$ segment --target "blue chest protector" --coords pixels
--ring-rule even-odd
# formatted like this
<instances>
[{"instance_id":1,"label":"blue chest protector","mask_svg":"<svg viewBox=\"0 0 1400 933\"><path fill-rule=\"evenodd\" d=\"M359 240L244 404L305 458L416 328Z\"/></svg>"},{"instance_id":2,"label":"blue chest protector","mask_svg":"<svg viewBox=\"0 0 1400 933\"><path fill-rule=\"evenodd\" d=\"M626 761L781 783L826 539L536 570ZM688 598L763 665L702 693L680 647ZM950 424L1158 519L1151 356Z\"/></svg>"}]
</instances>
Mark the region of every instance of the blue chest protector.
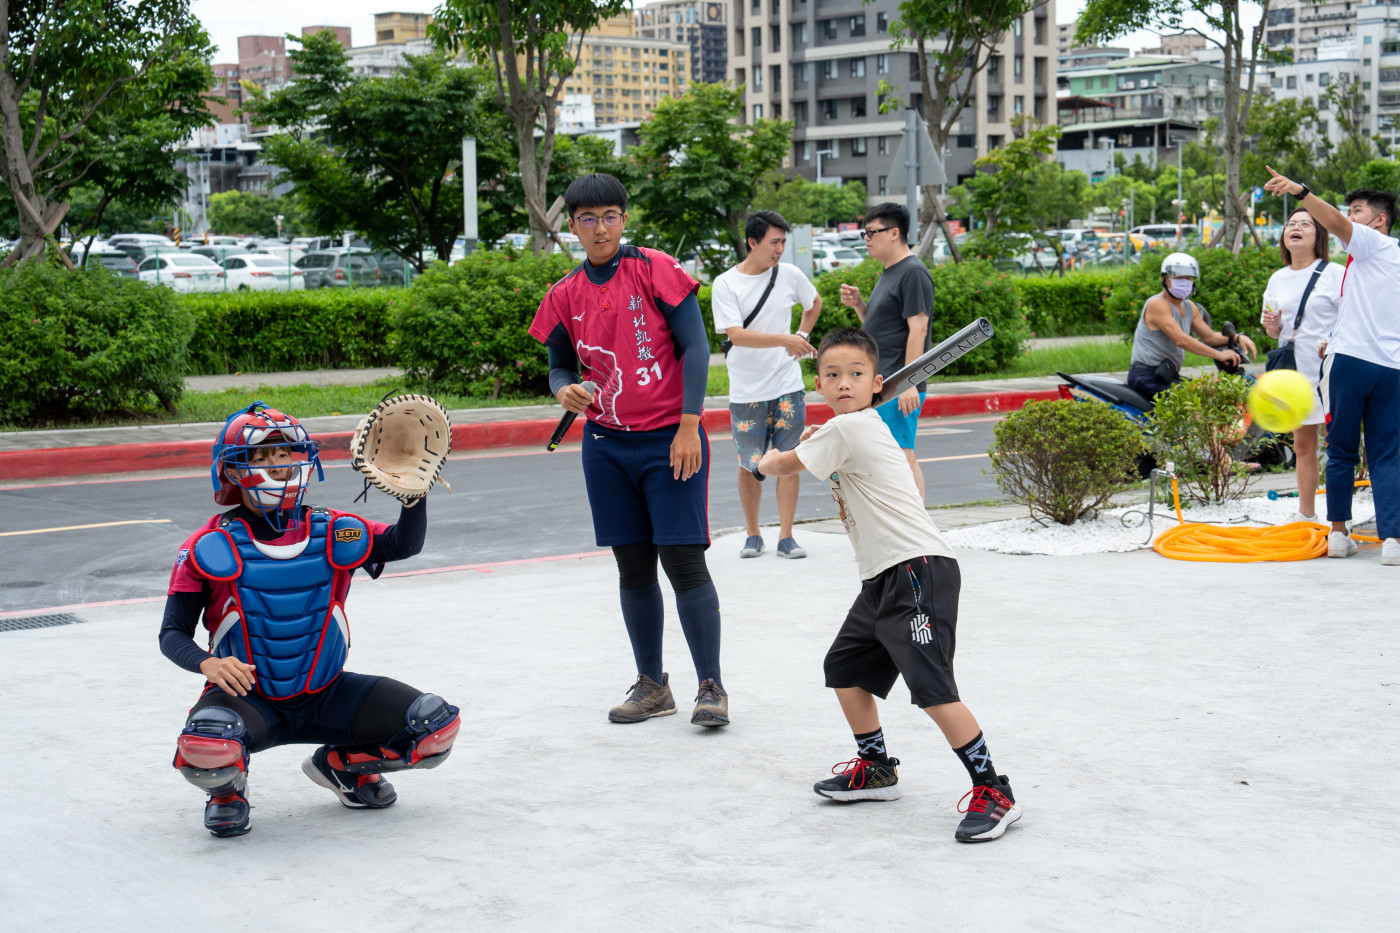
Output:
<instances>
[{"instance_id":1,"label":"blue chest protector","mask_svg":"<svg viewBox=\"0 0 1400 933\"><path fill-rule=\"evenodd\" d=\"M232 583L235 595L228 605L209 609L218 616L210 651L217 657L233 657L254 666L258 693L275 700L323 690L342 671L351 641L343 605L335 599L336 572L356 568L369 557L373 534L362 518L348 514L334 515L316 508L307 513L305 538L295 543L274 545L257 541L244 521L230 517L197 538L189 551L195 570L210 580Z\"/></svg>"}]
</instances>

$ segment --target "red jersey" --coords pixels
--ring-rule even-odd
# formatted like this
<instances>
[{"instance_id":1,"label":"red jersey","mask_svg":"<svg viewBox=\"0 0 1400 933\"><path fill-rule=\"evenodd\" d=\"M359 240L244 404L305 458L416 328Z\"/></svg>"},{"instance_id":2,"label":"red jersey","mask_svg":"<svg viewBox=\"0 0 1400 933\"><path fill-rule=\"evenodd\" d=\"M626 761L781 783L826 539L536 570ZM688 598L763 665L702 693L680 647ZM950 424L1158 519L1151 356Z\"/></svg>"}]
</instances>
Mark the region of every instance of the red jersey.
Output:
<instances>
[{"instance_id":1,"label":"red jersey","mask_svg":"<svg viewBox=\"0 0 1400 933\"><path fill-rule=\"evenodd\" d=\"M648 431L680 423L684 390L678 351L667 320L657 302L674 309L700 285L674 258L658 250L623 245L619 250L616 269L605 285L592 284L582 264L551 288L539 307L528 332L544 343L557 326L563 326L580 361L583 379L594 382L599 390L586 414L588 419L611 428L630 431Z\"/></svg>"},{"instance_id":2,"label":"red jersey","mask_svg":"<svg viewBox=\"0 0 1400 933\"><path fill-rule=\"evenodd\" d=\"M210 581L194 572L188 557L194 538L206 531L216 528L225 516L219 514L212 517L185 540L178 552L166 595L182 592L200 592L207 584L210 588L210 596L204 615L204 626L211 632L228 607L234 603L233 583L228 581ZM332 594L332 600L343 604L351 582L351 571L336 569ZM261 543L275 545L299 543L308 533L309 523L303 522L278 537ZM374 537L387 533L391 525L362 518ZM349 514L332 509L326 509L333 516Z\"/></svg>"}]
</instances>

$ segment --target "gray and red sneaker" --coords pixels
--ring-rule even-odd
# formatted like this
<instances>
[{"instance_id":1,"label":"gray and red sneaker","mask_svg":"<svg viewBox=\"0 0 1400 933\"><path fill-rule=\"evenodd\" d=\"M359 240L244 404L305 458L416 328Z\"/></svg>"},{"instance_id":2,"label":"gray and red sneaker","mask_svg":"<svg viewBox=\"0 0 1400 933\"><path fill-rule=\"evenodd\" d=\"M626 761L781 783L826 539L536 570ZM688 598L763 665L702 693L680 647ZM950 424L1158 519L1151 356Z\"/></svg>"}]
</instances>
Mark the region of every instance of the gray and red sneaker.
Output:
<instances>
[{"instance_id":1,"label":"gray and red sneaker","mask_svg":"<svg viewBox=\"0 0 1400 933\"><path fill-rule=\"evenodd\" d=\"M1015 805L1014 795L1006 775L998 775L995 784L974 786L961 800L972 798L965 809L959 801L959 812L966 814L955 832L955 840L962 842L980 842L993 840L1003 834L1008 826L1021 818L1022 812Z\"/></svg>"}]
</instances>

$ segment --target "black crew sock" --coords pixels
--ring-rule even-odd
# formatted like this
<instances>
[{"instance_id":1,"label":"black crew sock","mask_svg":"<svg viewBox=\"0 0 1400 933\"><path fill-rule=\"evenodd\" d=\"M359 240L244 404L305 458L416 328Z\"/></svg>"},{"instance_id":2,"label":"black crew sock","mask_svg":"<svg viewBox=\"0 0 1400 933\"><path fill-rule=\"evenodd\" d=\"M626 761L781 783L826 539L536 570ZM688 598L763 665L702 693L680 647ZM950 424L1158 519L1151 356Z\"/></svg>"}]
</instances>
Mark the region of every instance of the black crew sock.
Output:
<instances>
[{"instance_id":1,"label":"black crew sock","mask_svg":"<svg viewBox=\"0 0 1400 933\"><path fill-rule=\"evenodd\" d=\"M888 756L882 729L878 728L872 732L861 734L854 734L860 758L869 761L888 762Z\"/></svg>"},{"instance_id":2,"label":"black crew sock","mask_svg":"<svg viewBox=\"0 0 1400 933\"><path fill-rule=\"evenodd\" d=\"M983 734L980 732L972 741L954 751L967 770L974 785L991 785L997 782L996 770L992 762Z\"/></svg>"},{"instance_id":3,"label":"black crew sock","mask_svg":"<svg viewBox=\"0 0 1400 933\"><path fill-rule=\"evenodd\" d=\"M653 582L650 586L638 590L620 589L620 600L623 618L632 646L636 667L639 674L644 674L659 684L663 682L662 659L662 639L664 628L664 609L662 592L658 583Z\"/></svg>"}]
</instances>

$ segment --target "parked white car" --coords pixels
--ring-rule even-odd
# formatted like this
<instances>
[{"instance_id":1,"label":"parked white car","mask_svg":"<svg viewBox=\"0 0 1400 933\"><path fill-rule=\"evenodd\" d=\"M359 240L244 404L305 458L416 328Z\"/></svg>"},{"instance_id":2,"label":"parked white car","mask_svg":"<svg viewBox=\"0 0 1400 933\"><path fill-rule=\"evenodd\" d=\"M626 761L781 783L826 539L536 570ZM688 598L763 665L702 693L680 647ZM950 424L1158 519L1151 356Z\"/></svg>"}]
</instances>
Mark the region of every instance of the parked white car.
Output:
<instances>
[{"instance_id":1,"label":"parked white car","mask_svg":"<svg viewBox=\"0 0 1400 933\"><path fill-rule=\"evenodd\" d=\"M139 267L139 278L144 282L166 286L178 292L208 292L224 290L224 270L216 263L205 257L187 253L171 252L158 254L144 260Z\"/></svg>"},{"instance_id":2,"label":"parked white car","mask_svg":"<svg viewBox=\"0 0 1400 933\"><path fill-rule=\"evenodd\" d=\"M258 255L274 256L285 263L289 262L293 265L306 254L304 251L285 245L266 243L259 246L252 252Z\"/></svg>"},{"instance_id":3,"label":"parked white car","mask_svg":"<svg viewBox=\"0 0 1400 933\"><path fill-rule=\"evenodd\" d=\"M285 258L255 253L246 253L230 257L224 261L223 267L228 288L241 290L276 291L302 290L306 287L302 270L289 265Z\"/></svg>"},{"instance_id":4,"label":"parked white car","mask_svg":"<svg viewBox=\"0 0 1400 933\"><path fill-rule=\"evenodd\" d=\"M812 251L814 274L821 274L843 266L853 266L858 265L863 261L863 257L855 250L843 247L813 246Z\"/></svg>"}]
</instances>

